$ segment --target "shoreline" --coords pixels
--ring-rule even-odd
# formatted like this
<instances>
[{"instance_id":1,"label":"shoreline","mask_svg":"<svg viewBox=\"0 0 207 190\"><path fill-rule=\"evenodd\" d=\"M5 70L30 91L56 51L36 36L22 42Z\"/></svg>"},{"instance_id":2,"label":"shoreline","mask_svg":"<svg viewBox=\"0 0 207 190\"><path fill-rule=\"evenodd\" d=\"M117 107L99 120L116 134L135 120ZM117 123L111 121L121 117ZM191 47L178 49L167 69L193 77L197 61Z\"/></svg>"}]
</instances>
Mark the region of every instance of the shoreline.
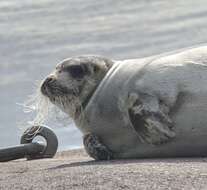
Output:
<instances>
[{"instance_id":1,"label":"shoreline","mask_svg":"<svg viewBox=\"0 0 207 190\"><path fill-rule=\"evenodd\" d=\"M154 189L158 190L165 189L195 189L195 190L207 188L207 158L190 158L156 159L146 159L124 160L100 161L98 162L93 160L87 156L83 149L75 149L73 150L58 152L56 156L52 159L46 159L27 161L23 159L2 163L0 163L1 172L0 175L0 190L15 189L36 189L41 190L56 189L60 190L67 189L91 189L148 189Z\"/></svg>"}]
</instances>

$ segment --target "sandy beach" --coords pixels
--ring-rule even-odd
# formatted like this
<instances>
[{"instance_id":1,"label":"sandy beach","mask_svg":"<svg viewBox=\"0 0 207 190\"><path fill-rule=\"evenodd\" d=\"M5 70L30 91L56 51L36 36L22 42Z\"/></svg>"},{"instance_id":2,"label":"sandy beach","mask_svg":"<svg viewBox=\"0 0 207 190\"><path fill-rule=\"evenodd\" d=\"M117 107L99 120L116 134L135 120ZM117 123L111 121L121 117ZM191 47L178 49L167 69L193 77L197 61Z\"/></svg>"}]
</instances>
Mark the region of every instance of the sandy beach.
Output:
<instances>
[{"instance_id":1,"label":"sandy beach","mask_svg":"<svg viewBox=\"0 0 207 190\"><path fill-rule=\"evenodd\" d=\"M129 160L103 161L97 162L88 157L82 149L67 151L58 153L55 158L30 161L25 161L24 159L5 163L0 163L1 172L0 175L0 189L3 190L13 189L48 190L53 189L57 190L72 189L74 190L79 189L89 190L98 189L104 190L117 189L147 189L151 190L154 189L158 190L171 189L202 190L207 189L207 158L190 158L168 159L149 159Z\"/></svg>"}]
</instances>

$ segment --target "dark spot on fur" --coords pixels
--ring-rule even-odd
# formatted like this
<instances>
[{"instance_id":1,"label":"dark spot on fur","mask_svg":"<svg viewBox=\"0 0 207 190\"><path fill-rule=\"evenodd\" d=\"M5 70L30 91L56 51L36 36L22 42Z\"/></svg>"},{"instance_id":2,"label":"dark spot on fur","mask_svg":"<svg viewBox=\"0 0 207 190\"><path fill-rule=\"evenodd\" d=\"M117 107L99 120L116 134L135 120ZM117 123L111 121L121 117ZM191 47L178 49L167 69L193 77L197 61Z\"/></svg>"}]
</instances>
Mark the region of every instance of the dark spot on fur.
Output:
<instances>
[{"instance_id":1,"label":"dark spot on fur","mask_svg":"<svg viewBox=\"0 0 207 190\"><path fill-rule=\"evenodd\" d=\"M128 110L130 111L128 111L131 122L134 128L138 134L144 133L142 134L147 134L148 132L147 128L144 126L147 124L145 120L144 116L143 116L139 114L134 114L134 110L130 109Z\"/></svg>"},{"instance_id":2,"label":"dark spot on fur","mask_svg":"<svg viewBox=\"0 0 207 190\"><path fill-rule=\"evenodd\" d=\"M129 108L128 112L131 123L133 127L137 133L141 141L156 145L161 144L169 140L173 135L172 131L170 130L173 128L173 124L169 117L162 112L160 111L154 112L143 108L136 112L136 107L142 106L142 102L138 99L137 99L131 108Z\"/></svg>"},{"instance_id":3,"label":"dark spot on fur","mask_svg":"<svg viewBox=\"0 0 207 190\"><path fill-rule=\"evenodd\" d=\"M99 67L95 65L94 64L93 70L95 74L99 69Z\"/></svg>"},{"instance_id":4,"label":"dark spot on fur","mask_svg":"<svg viewBox=\"0 0 207 190\"><path fill-rule=\"evenodd\" d=\"M178 111L181 107L187 100L188 96L189 98L189 93L188 95L184 92L180 92L177 97L176 102L172 108L171 109L169 115L173 115L173 114L178 112Z\"/></svg>"},{"instance_id":5,"label":"dark spot on fur","mask_svg":"<svg viewBox=\"0 0 207 190\"><path fill-rule=\"evenodd\" d=\"M75 78L83 78L86 73L85 69L83 65L71 65L67 67L64 69L68 71L66 72L69 72L72 77Z\"/></svg>"}]
</instances>

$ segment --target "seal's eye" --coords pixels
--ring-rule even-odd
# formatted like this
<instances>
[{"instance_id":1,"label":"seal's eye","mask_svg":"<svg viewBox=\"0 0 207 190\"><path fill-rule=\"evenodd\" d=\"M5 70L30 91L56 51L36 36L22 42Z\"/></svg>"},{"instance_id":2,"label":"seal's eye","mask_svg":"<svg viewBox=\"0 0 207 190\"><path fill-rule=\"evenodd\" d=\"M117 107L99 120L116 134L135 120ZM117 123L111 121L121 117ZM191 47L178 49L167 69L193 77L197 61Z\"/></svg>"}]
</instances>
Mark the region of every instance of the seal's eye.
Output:
<instances>
[{"instance_id":1,"label":"seal's eye","mask_svg":"<svg viewBox=\"0 0 207 190\"><path fill-rule=\"evenodd\" d=\"M75 78L82 78L85 74L85 72L84 67L83 67L80 65L72 65L67 68L67 69L72 77Z\"/></svg>"}]
</instances>

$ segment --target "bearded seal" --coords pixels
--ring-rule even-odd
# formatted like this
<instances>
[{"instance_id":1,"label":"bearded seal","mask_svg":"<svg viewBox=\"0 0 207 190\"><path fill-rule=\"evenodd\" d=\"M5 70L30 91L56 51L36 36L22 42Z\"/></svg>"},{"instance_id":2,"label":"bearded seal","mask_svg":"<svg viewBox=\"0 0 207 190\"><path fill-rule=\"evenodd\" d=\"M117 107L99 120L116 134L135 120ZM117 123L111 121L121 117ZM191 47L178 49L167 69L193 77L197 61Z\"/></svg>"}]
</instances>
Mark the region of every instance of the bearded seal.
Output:
<instances>
[{"instance_id":1,"label":"bearded seal","mask_svg":"<svg viewBox=\"0 0 207 190\"><path fill-rule=\"evenodd\" d=\"M207 156L207 119L206 115L207 111L207 46L203 46L145 58L116 61L97 56L79 56L64 60L58 64L56 68L43 82L41 86L41 90L42 94L50 99L50 101L73 118L77 126L83 132L83 144L88 154L96 160L107 160L112 159L135 158L168 157L195 156Z\"/></svg>"}]
</instances>

